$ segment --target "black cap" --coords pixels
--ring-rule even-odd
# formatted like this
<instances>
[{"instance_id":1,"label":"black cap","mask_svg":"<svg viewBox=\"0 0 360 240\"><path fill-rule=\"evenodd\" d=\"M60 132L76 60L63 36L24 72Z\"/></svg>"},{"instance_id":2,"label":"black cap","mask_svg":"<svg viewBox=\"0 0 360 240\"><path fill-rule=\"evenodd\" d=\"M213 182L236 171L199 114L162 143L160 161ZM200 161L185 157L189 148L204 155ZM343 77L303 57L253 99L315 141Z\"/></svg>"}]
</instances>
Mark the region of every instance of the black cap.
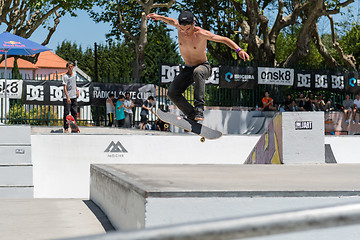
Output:
<instances>
[{"instance_id":1,"label":"black cap","mask_svg":"<svg viewBox=\"0 0 360 240\"><path fill-rule=\"evenodd\" d=\"M192 13L188 11L184 11L179 14L178 21L180 25L192 25L195 19L193 13Z\"/></svg>"}]
</instances>

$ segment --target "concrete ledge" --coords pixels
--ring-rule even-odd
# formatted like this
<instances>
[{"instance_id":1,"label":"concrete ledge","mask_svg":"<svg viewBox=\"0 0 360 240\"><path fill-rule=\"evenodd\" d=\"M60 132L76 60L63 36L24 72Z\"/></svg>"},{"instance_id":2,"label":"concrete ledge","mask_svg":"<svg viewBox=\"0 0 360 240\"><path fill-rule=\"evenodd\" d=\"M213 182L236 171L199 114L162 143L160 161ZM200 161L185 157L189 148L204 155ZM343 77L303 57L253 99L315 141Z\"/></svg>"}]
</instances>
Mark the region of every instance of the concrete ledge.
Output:
<instances>
[{"instance_id":1,"label":"concrete ledge","mask_svg":"<svg viewBox=\"0 0 360 240\"><path fill-rule=\"evenodd\" d=\"M139 195L145 197L183 197L187 196L192 197L207 197L250 196L253 192L256 196L275 197L286 197L296 193L296 196L309 196L337 196L352 195L359 196L360 190L359 180L360 164L339 164L285 165L223 165L219 164L213 165L167 165L163 164L151 165L112 164L104 165L91 165L91 186L96 179L95 173L110 179L118 184L135 192ZM95 190L92 185L90 190Z\"/></svg>"},{"instance_id":2,"label":"concrete ledge","mask_svg":"<svg viewBox=\"0 0 360 240\"><path fill-rule=\"evenodd\" d=\"M235 212L240 214L247 208L245 203L257 198L258 206L266 206L271 199L276 199L276 205L272 207L282 210L282 201L292 202L288 198L295 199L302 198L310 205L322 201L318 199L331 198L335 203L339 199L347 201L347 198L360 198L360 192L359 177L360 165L321 164L315 165L181 165L166 165L162 164L154 165L98 164L100 165L91 165L90 199L96 203L105 213L116 229L123 230L146 228L150 226L158 226L160 222L164 223L171 222L184 222L193 221L195 215L202 219L211 218L215 216L230 216ZM302 201L298 199L297 204L301 207Z\"/></svg>"}]
</instances>

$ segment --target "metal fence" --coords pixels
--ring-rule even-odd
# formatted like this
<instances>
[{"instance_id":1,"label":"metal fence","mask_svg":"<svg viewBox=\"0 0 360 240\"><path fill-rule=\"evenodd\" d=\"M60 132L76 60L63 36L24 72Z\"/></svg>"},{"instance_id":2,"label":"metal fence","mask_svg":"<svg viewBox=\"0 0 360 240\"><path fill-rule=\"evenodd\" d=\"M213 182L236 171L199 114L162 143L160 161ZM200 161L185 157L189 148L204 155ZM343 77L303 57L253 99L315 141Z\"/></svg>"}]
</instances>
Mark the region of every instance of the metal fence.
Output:
<instances>
[{"instance_id":1,"label":"metal fence","mask_svg":"<svg viewBox=\"0 0 360 240\"><path fill-rule=\"evenodd\" d=\"M254 89L240 89L236 88L230 89L221 88L217 85L206 85L205 106L238 107L236 106L254 108L262 105L261 101L265 91L270 91L270 96L274 99L274 103L278 105L282 104L287 94L291 94L294 99L298 97L300 93L309 94L310 92L305 92L299 91L292 87L287 86L265 85L259 85ZM61 126L62 122L63 106L24 105L21 100L9 100L9 111L6 116L10 124L24 124L54 126ZM163 108L167 108L171 103L167 97L167 90L170 84L161 84L159 79L149 81L144 79L136 81L129 78L112 77L106 77L98 78L98 82L109 83L157 83L156 98L156 107ZM79 112L78 121L80 126L89 126L93 125L100 126L106 126L107 120L105 106L90 106L79 108ZM324 100L331 100L334 104L337 103L341 104L345 97L345 93L341 93L325 91L312 92L315 96L322 95ZM20 76L21 79L30 80L58 80L62 77L55 74L50 75L39 75L31 79L29 75ZM194 103L194 87L190 86L183 94L190 103ZM4 99L0 98L0 122L4 122L5 115L4 104ZM141 108L137 106L134 110L134 117L133 122L137 125L140 119L139 115ZM149 121L155 120L155 116L150 112ZM236 62L223 63L223 64L236 65ZM214 66L219 65L219 63L212 62ZM254 65L254 63L248 63L248 65ZM354 98L353 93L350 97Z\"/></svg>"}]
</instances>

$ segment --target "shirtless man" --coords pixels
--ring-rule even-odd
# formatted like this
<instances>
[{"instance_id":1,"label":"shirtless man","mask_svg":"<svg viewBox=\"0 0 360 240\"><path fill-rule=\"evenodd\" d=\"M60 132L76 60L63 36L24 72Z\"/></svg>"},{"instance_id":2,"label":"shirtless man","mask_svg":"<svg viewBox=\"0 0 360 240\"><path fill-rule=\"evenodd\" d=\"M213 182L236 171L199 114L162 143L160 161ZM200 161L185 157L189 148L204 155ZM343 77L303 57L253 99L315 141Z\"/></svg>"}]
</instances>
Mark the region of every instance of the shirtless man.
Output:
<instances>
[{"instance_id":1,"label":"shirtless man","mask_svg":"<svg viewBox=\"0 0 360 240\"><path fill-rule=\"evenodd\" d=\"M204 112L205 94L205 81L211 74L211 67L207 60L206 51L208 40L223 43L232 49L236 50L239 57L245 61L249 59L249 55L234 42L229 38L217 35L210 32L199 27L195 26L195 21L194 16L191 12L185 11L180 13L178 20L153 13L150 13L147 17L153 20L160 20L175 27L178 32L178 37L180 52L185 62L185 66L171 84L168 90L168 96L173 103L190 119L197 121L204 119L203 110ZM189 103L182 94L195 81L194 98L194 107Z\"/></svg>"}]
</instances>

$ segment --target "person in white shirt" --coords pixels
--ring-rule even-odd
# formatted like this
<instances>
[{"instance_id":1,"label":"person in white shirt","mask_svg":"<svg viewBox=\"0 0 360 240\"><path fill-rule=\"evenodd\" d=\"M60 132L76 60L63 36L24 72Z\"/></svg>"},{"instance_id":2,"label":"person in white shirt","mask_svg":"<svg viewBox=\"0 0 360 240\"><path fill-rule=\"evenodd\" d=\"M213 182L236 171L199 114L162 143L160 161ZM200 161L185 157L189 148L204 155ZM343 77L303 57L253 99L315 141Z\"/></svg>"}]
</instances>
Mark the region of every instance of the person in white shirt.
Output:
<instances>
[{"instance_id":1,"label":"person in white shirt","mask_svg":"<svg viewBox=\"0 0 360 240\"><path fill-rule=\"evenodd\" d=\"M108 118L108 127L112 127L115 113L115 106L113 100L114 102L114 94L110 93L108 99L106 101L106 111Z\"/></svg>"},{"instance_id":2,"label":"person in white shirt","mask_svg":"<svg viewBox=\"0 0 360 240\"><path fill-rule=\"evenodd\" d=\"M354 105L353 118L352 116L353 120L352 123L355 124L356 122L355 117L356 119L356 113L359 112L360 112L360 95L358 94L356 94L356 97L354 101ZM360 124L360 120L358 123Z\"/></svg>"},{"instance_id":3,"label":"person in white shirt","mask_svg":"<svg viewBox=\"0 0 360 240\"><path fill-rule=\"evenodd\" d=\"M63 118L64 122L64 131L67 132L69 127L67 122L66 120L66 116L70 113L74 118L76 122L77 118L77 99L79 96L79 92L77 91L76 80L76 73L73 72L74 65L71 61L66 64L67 72L63 77L62 80L64 88L63 100L64 110L64 114Z\"/></svg>"},{"instance_id":4,"label":"person in white shirt","mask_svg":"<svg viewBox=\"0 0 360 240\"><path fill-rule=\"evenodd\" d=\"M132 109L136 106L135 105L131 99L130 97L130 93L128 92L126 92L125 95L124 109L125 115L125 128L131 128L132 126L133 113Z\"/></svg>"}]
</instances>

